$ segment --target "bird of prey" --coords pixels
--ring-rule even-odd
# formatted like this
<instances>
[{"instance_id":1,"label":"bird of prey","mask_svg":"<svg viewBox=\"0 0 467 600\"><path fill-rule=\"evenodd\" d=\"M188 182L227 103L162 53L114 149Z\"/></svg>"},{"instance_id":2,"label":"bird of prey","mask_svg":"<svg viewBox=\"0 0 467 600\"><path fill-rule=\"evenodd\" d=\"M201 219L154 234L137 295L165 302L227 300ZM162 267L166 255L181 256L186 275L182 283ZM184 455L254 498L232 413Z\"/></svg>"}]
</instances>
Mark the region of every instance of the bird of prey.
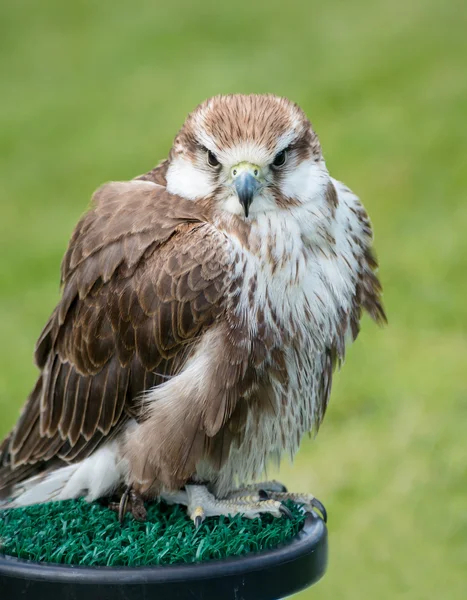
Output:
<instances>
[{"instance_id":1,"label":"bird of prey","mask_svg":"<svg viewBox=\"0 0 467 600\"><path fill-rule=\"evenodd\" d=\"M17 423L0 447L0 488L4 508L83 496L90 501L105 498L120 499L120 517L129 509L140 520L146 516L143 502L160 498L184 504L197 525L207 516L242 513L251 518L267 512L277 516L287 512L282 500L293 497L314 508L321 505L311 494L293 494L259 480L269 461L295 455L304 435L318 430L327 408L335 366L343 361L346 345L356 339L363 309L378 323L385 320L372 245L372 229L366 212L356 195L328 173L318 138L304 112L291 101L271 95L225 95L206 100L189 115L175 139L167 159L146 174L126 182L109 182L95 192L91 209L78 221L61 266L62 296L36 343L35 358L40 374Z\"/></svg>"}]
</instances>

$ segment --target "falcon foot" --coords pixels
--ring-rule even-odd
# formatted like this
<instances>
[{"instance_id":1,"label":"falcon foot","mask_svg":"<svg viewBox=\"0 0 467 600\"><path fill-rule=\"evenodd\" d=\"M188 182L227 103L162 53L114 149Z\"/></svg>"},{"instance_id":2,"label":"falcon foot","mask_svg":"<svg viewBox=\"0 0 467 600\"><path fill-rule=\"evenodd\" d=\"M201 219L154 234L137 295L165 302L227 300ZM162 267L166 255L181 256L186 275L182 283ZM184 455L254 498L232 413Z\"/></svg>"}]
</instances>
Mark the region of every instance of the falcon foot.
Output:
<instances>
[{"instance_id":1,"label":"falcon foot","mask_svg":"<svg viewBox=\"0 0 467 600\"><path fill-rule=\"evenodd\" d=\"M241 514L248 518L256 518L263 514L271 514L276 517L287 516L285 517L292 518L291 512L281 501L270 498L261 499L258 494L248 495L248 488L244 488L245 495L240 493L239 489L231 494L239 493L231 497L219 499L209 492L205 485L189 485L185 486L187 497L187 510L196 527L199 527L207 516L232 515Z\"/></svg>"},{"instance_id":2,"label":"falcon foot","mask_svg":"<svg viewBox=\"0 0 467 600\"><path fill-rule=\"evenodd\" d=\"M311 494L306 494L283 492L279 492L263 488L258 490L258 495L266 500L274 500L282 502L291 501L298 504L302 504L307 511L318 510L321 515L324 522L327 523L327 512L323 504Z\"/></svg>"},{"instance_id":3,"label":"falcon foot","mask_svg":"<svg viewBox=\"0 0 467 600\"><path fill-rule=\"evenodd\" d=\"M109 508L118 512L119 523L122 524L125 516L127 512L130 512L137 521L145 521L147 517L147 513L142 496L135 491L131 486L127 486L121 497L120 502L112 502L108 504Z\"/></svg>"},{"instance_id":4,"label":"falcon foot","mask_svg":"<svg viewBox=\"0 0 467 600\"><path fill-rule=\"evenodd\" d=\"M327 513L323 504L311 494L289 493L286 487L278 481L273 480L271 481L257 483L241 488L234 490L226 496L230 499L237 498L251 494L257 494L260 500L276 500L282 502L291 501L298 504L302 504L307 511L318 510L325 522L327 522Z\"/></svg>"}]
</instances>

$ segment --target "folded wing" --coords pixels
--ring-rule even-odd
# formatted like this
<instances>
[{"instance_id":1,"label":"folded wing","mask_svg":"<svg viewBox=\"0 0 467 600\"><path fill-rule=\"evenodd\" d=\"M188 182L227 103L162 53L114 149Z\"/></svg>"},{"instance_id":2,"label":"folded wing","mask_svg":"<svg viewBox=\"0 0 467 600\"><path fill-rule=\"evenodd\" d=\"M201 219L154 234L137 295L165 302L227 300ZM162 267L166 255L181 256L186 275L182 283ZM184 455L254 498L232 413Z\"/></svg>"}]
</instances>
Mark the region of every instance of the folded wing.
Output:
<instances>
[{"instance_id":1,"label":"folded wing","mask_svg":"<svg viewBox=\"0 0 467 600\"><path fill-rule=\"evenodd\" d=\"M223 295L228 284L229 261L225 237L209 224L201 209L193 203L171 195L162 187L146 181L106 184L95 193L92 208L77 225L62 264L63 295L37 342L35 357L41 374L26 404L16 427L0 448L0 490L31 474L33 464L39 469L53 464L81 460L95 450L102 442L115 436L131 417L138 418L138 395L180 371L189 354L192 344L223 310Z\"/></svg>"}]
</instances>

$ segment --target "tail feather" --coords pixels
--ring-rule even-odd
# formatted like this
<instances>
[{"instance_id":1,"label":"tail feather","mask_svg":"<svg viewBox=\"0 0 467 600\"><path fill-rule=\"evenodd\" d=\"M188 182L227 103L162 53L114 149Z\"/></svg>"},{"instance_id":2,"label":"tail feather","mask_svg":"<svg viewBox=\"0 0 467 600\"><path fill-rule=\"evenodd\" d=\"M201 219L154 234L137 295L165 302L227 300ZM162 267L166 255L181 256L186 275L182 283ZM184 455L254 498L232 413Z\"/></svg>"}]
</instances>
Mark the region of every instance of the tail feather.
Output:
<instances>
[{"instance_id":1,"label":"tail feather","mask_svg":"<svg viewBox=\"0 0 467 600\"><path fill-rule=\"evenodd\" d=\"M121 459L118 440L115 440L98 449L89 457L79 462L63 466L63 462L52 464L46 463L52 467L37 474L40 465L24 465L17 468L22 471L21 480L26 476L23 469L35 467L36 471L33 476L10 485L7 497L0 501L0 509L13 508L61 500L77 498L84 496L89 502L111 494L126 480L127 470L127 462ZM8 484L11 484L11 470L10 472Z\"/></svg>"},{"instance_id":2,"label":"tail feather","mask_svg":"<svg viewBox=\"0 0 467 600\"><path fill-rule=\"evenodd\" d=\"M78 468L79 464L73 464L50 471L50 470L37 474L11 486L8 495L4 500L0 500L0 509L13 508L49 502L60 499L65 499L59 497L64 488Z\"/></svg>"}]
</instances>

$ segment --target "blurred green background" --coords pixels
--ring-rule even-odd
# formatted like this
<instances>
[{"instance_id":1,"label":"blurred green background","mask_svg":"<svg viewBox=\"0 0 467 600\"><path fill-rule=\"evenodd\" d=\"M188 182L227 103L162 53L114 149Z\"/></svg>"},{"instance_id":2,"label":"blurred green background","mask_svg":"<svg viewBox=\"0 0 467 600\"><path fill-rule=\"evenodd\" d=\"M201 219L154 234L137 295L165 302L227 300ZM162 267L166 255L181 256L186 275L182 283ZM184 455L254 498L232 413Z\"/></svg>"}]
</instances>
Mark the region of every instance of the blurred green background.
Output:
<instances>
[{"instance_id":1,"label":"blurred green background","mask_svg":"<svg viewBox=\"0 0 467 600\"><path fill-rule=\"evenodd\" d=\"M404 0L351 2L347 0L254 3L122 1L3 0L0 10L0 437L12 426L37 374L31 359L35 341L58 297L59 264L73 227L86 207L93 190L105 180L130 178L149 169L166 154L187 113L208 96L223 92L272 92L292 98L306 110L321 138L329 170L360 194L373 220L390 325L382 331L365 319L362 333L336 380L327 418L316 440L304 443L294 466L285 465L280 476L294 490L312 491L326 503L330 516L330 563L326 578L299 598L334 599L467 598L467 334L467 35L467 6L464 1Z\"/></svg>"}]
</instances>

